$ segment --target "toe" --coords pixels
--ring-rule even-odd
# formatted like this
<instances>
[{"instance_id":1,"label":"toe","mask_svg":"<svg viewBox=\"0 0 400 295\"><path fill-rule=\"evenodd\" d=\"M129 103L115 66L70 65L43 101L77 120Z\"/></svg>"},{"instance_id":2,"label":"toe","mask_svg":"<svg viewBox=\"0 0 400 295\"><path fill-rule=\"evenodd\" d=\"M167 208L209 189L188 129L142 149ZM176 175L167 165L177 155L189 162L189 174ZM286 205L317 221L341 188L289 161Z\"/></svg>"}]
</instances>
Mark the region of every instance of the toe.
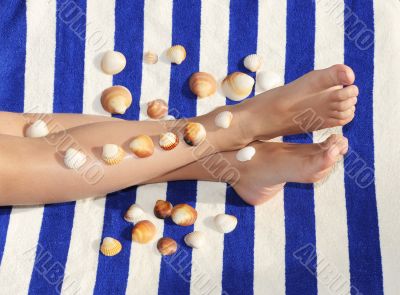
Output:
<instances>
[{"instance_id":1,"label":"toe","mask_svg":"<svg viewBox=\"0 0 400 295\"><path fill-rule=\"evenodd\" d=\"M354 115L355 111L355 106L353 106L348 109L344 111L332 111L331 113L331 117L335 119L341 120L345 120L353 115Z\"/></svg>"},{"instance_id":2,"label":"toe","mask_svg":"<svg viewBox=\"0 0 400 295\"><path fill-rule=\"evenodd\" d=\"M333 100L341 101L346 100L352 97L357 97L359 94L359 90L357 86L355 85L351 85L344 88L336 90L332 92L331 96Z\"/></svg>"},{"instance_id":3,"label":"toe","mask_svg":"<svg viewBox=\"0 0 400 295\"><path fill-rule=\"evenodd\" d=\"M332 110L335 111L342 112L347 110L351 108L356 105L357 101L357 97L351 97L349 99L337 102L333 102L332 105Z\"/></svg>"}]
</instances>

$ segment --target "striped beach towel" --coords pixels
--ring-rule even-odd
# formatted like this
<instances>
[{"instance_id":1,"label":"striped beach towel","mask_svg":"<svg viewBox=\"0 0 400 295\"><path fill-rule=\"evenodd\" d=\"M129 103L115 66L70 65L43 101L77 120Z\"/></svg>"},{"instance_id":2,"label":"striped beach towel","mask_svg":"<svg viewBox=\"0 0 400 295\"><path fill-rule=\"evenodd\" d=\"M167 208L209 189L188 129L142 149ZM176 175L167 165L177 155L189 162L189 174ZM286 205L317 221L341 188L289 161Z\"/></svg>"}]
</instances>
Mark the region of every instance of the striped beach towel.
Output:
<instances>
[{"instance_id":1,"label":"striped beach towel","mask_svg":"<svg viewBox=\"0 0 400 295\"><path fill-rule=\"evenodd\" d=\"M175 0L8 0L0 4L0 107L2 111L24 112L106 114L98 101L103 88L118 84L126 86L133 93L133 105L122 118L143 119L143 105L155 98L168 99L170 108L184 117L204 114L218 106L232 102L219 93L210 99L198 100L190 93L187 80L191 73L198 71L210 72L219 79L234 71L246 71L241 63L245 56L256 52L264 57L264 70L276 72L286 84L309 71L344 62L354 69L360 91L355 120L343 128L315 132L311 135L277 138L278 141L306 143L322 141L332 133L342 133L349 138L350 152L323 184L311 185L288 184L283 192L269 202L259 207L246 206L226 184L195 181L175 182L133 187L105 196L55 205L0 208L0 294L259 294L400 294L399 150L400 90L400 41L399 28L400 2L396 0ZM154 220L161 236L172 236L181 246L176 255L164 258L158 255L153 244L141 245L131 242L129 225L122 217L126 209L134 202L150 212L157 199L166 199L175 204L185 202L197 207L199 218L194 226L178 228L169 222ZM143 52L152 51L161 55L172 44L183 44L187 51L187 59L179 67L162 61L152 66L142 63ZM98 67L103 52L114 49L123 52L128 60L124 72L113 77L103 74ZM239 221L236 231L223 236L209 226L212 216L224 212L237 216ZM209 239L206 247L193 251L182 243L183 236L194 229L207 232ZM113 258L99 254L100 240L106 236L118 238L123 246L122 252ZM260 91L256 84L255 95Z\"/></svg>"}]
</instances>

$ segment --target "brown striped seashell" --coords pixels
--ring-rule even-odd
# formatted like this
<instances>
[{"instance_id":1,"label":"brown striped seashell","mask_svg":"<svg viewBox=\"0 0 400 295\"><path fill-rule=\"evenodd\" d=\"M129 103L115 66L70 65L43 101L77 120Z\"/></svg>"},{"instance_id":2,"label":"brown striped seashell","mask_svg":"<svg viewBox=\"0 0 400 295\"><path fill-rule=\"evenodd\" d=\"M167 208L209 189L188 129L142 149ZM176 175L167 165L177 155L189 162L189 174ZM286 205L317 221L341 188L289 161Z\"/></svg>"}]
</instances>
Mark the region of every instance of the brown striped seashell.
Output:
<instances>
[{"instance_id":1,"label":"brown striped seashell","mask_svg":"<svg viewBox=\"0 0 400 295\"><path fill-rule=\"evenodd\" d=\"M157 200L153 212L154 210L154 215L158 218L163 219L167 218L171 216L173 206L172 205L170 202L163 200Z\"/></svg>"},{"instance_id":2,"label":"brown striped seashell","mask_svg":"<svg viewBox=\"0 0 400 295\"><path fill-rule=\"evenodd\" d=\"M185 226L189 226L195 223L195 222L197 218L197 211L191 206L187 204L179 204L173 207L171 216L173 221L178 225Z\"/></svg>"},{"instance_id":3,"label":"brown striped seashell","mask_svg":"<svg viewBox=\"0 0 400 295\"><path fill-rule=\"evenodd\" d=\"M125 153L123 149L119 146L115 144L106 144L103 146L102 157L103 161L107 164L110 165L114 165L120 163L123 159L125 155Z\"/></svg>"},{"instance_id":4,"label":"brown striped seashell","mask_svg":"<svg viewBox=\"0 0 400 295\"><path fill-rule=\"evenodd\" d=\"M226 97L232 100L237 101L243 100L251 94L252 89L254 85L254 79L250 76L244 73L240 72L234 72L226 77L222 82L222 88Z\"/></svg>"},{"instance_id":5,"label":"brown striped seashell","mask_svg":"<svg viewBox=\"0 0 400 295\"><path fill-rule=\"evenodd\" d=\"M137 157L142 158L148 157L152 155L154 151L154 144L151 138L147 135L139 135L132 140L129 145L130 150L134 153Z\"/></svg>"},{"instance_id":6,"label":"brown striped seashell","mask_svg":"<svg viewBox=\"0 0 400 295\"><path fill-rule=\"evenodd\" d=\"M143 220L141 221L140 221L133 227L132 232L132 240L139 243L144 244L150 242L154 237L156 233L156 228L154 224L148 220Z\"/></svg>"},{"instance_id":7,"label":"brown striped seashell","mask_svg":"<svg viewBox=\"0 0 400 295\"><path fill-rule=\"evenodd\" d=\"M167 132L160 135L159 144L162 149L167 150L171 150L176 147L179 143L179 139L177 135L172 132Z\"/></svg>"},{"instance_id":8,"label":"brown striped seashell","mask_svg":"<svg viewBox=\"0 0 400 295\"><path fill-rule=\"evenodd\" d=\"M157 243L157 248L160 253L165 256L166 255L170 255L174 254L177 250L178 247L176 241L171 238L167 237L162 237L164 238L159 239Z\"/></svg>"},{"instance_id":9,"label":"brown striped seashell","mask_svg":"<svg viewBox=\"0 0 400 295\"><path fill-rule=\"evenodd\" d=\"M156 64L158 61L158 55L155 53L149 51L144 54L144 62L147 64Z\"/></svg>"},{"instance_id":10,"label":"brown striped seashell","mask_svg":"<svg viewBox=\"0 0 400 295\"><path fill-rule=\"evenodd\" d=\"M150 118L155 119L160 119L166 116L168 112L168 105L164 100L160 99L155 99L157 100L150 101L147 106L147 113Z\"/></svg>"},{"instance_id":11,"label":"brown striped seashell","mask_svg":"<svg viewBox=\"0 0 400 295\"><path fill-rule=\"evenodd\" d=\"M204 72L198 72L193 74L192 75L189 81L189 86L192 92L200 98L202 98L214 95L217 89L217 83L215 79L211 74Z\"/></svg>"},{"instance_id":12,"label":"brown striped seashell","mask_svg":"<svg viewBox=\"0 0 400 295\"><path fill-rule=\"evenodd\" d=\"M117 240L113 238L109 237L105 237L103 240L103 241L100 248L101 253L106 256L114 256L118 254L122 249L122 247L121 243Z\"/></svg>"},{"instance_id":13,"label":"brown striped seashell","mask_svg":"<svg viewBox=\"0 0 400 295\"><path fill-rule=\"evenodd\" d=\"M108 88L103 91L101 98L101 103L104 109L108 112L114 114L124 114L127 108L129 108L132 102L132 96L129 90L125 87L117 85L118 86L113 86Z\"/></svg>"},{"instance_id":14,"label":"brown striped seashell","mask_svg":"<svg viewBox=\"0 0 400 295\"><path fill-rule=\"evenodd\" d=\"M168 59L169 59L171 63L180 64L186 59L186 52L185 48L181 45L174 45L167 50L166 55Z\"/></svg>"},{"instance_id":15,"label":"brown striped seashell","mask_svg":"<svg viewBox=\"0 0 400 295\"><path fill-rule=\"evenodd\" d=\"M116 51L107 51L103 56L101 64L102 71L106 73L106 74L113 75L120 73L125 67L126 65L126 59L124 55L120 52Z\"/></svg>"},{"instance_id":16,"label":"brown striped seashell","mask_svg":"<svg viewBox=\"0 0 400 295\"><path fill-rule=\"evenodd\" d=\"M206 131L203 125L199 123L195 123L191 122L185 126L184 133L184 140L188 145L192 146L196 146L203 142L205 140L206 136Z\"/></svg>"}]
</instances>

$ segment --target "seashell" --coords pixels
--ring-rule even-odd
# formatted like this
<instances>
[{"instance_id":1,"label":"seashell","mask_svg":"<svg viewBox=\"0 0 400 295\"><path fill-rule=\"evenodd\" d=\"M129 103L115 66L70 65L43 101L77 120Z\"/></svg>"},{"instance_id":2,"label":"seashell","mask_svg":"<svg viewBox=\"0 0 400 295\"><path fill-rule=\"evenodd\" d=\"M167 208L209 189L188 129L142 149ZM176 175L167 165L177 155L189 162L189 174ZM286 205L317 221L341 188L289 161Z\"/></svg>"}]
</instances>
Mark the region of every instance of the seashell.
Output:
<instances>
[{"instance_id":1,"label":"seashell","mask_svg":"<svg viewBox=\"0 0 400 295\"><path fill-rule=\"evenodd\" d=\"M177 135L172 132L167 132L160 135L159 144L162 149L167 150L171 150L177 146L179 142L179 139Z\"/></svg>"},{"instance_id":2,"label":"seashell","mask_svg":"<svg viewBox=\"0 0 400 295\"><path fill-rule=\"evenodd\" d=\"M154 208L154 215L158 218L163 219L167 218L171 216L172 209L173 207L171 203L167 201L161 200L157 200L157 201Z\"/></svg>"},{"instance_id":3,"label":"seashell","mask_svg":"<svg viewBox=\"0 0 400 295\"><path fill-rule=\"evenodd\" d=\"M186 52L185 48L181 45L174 45L167 50L166 55L168 59L169 59L171 63L180 64L186 59Z\"/></svg>"},{"instance_id":4,"label":"seashell","mask_svg":"<svg viewBox=\"0 0 400 295\"><path fill-rule=\"evenodd\" d=\"M124 219L128 222L136 223L144 219L145 215L145 213L143 209L138 205L136 204L134 204L129 207L124 216Z\"/></svg>"},{"instance_id":5,"label":"seashell","mask_svg":"<svg viewBox=\"0 0 400 295\"><path fill-rule=\"evenodd\" d=\"M231 112L227 111L223 111L216 116L214 121L216 126L221 128L225 128L225 129L229 127L233 118L233 114Z\"/></svg>"},{"instance_id":6,"label":"seashell","mask_svg":"<svg viewBox=\"0 0 400 295\"><path fill-rule=\"evenodd\" d=\"M144 54L144 62L148 64L156 64L158 61L158 55L155 53L149 51Z\"/></svg>"},{"instance_id":7,"label":"seashell","mask_svg":"<svg viewBox=\"0 0 400 295\"><path fill-rule=\"evenodd\" d=\"M87 158L85 154L73 148L68 148L65 154L64 160L64 164L70 169L78 170L76 169L78 169L85 164Z\"/></svg>"},{"instance_id":8,"label":"seashell","mask_svg":"<svg viewBox=\"0 0 400 295\"><path fill-rule=\"evenodd\" d=\"M236 158L237 160L242 162L251 160L255 154L256 152L255 148L250 146L243 148L236 153Z\"/></svg>"},{"instance_id":9,"label":"seashell","mask_svg":"<svg viewBox=\"0 0 400 295\"><path fill-rule=\"evenodd\" d=\"M184 133L184 140L188 145L192 146L196 146L203 142L205 140L206 136L206 131L203 125L199 123L195 123L191 122L185 126Z\"/></svg>"},{"instance_id":10,"label":"seashell","mask_svg":"<svg viewBox=\"0 0 400 295\"><path fill-rule=\"evenodd\" d=\"M199 248L203 247L206 241L206 237L204 233L199 231L195 231L188 234L184 237L184 240L187 246L194 248Z\"/></svg>"},{"instance_id":11,"label":"seashell","mask_svg":"<svg viewBox=\"0 0 400 295\"><path fill-rule=\"evenodd\" d=\"M107 51L103 56L101 63L101 67L102 69L106 74L113 75L120 73L125 67L126 65L126 59L124 55L120 52L116 51Z\"/></svg>"},{"instance_id":12,"label":"seashell","mask_svg":"<svg viewBox=\"0 0 400 295\"><path fill-rule=\"evenodd\" d=\"M257 74L257 86L262 90L266 91L283 85L282 81L279 75L273 72L270 72L264 71Z\"/></svg>"},{"instance_id":13,"label":"seashell","mask_svg":"<svg viewBox=\"0 0 400 295\"><path fill-rule=\"evenodd\" d=\"M104 109L108 112L114 114L124 114L127 108L131 105L132 101L132 96L129 90L125 87L117 85L118 86L113 86L108 88L103 91L101 98L101 103Z\"/></svg>"},{"instance_id":14,"label":"seashell","mask_svg":"<svg viewBox=\"0 0 400 295\"><path fill-rule=\"evenodd\" d=\"M177 250L178 247L176 241L171 238L166 237L162 237L164 238L159 239L157 243L157 248L159 252L163 255L170 255L174 254Z\"/></svg>"},{"instance_id":15,"label":"seashell","mask_svg":"<svg viewBox=\"0 0 400 295\"><path fill-rule=\"evenodd\" d=\"M263 61L262 57L256 54L252 54L245 57L244 61L244 65L249 71L254 72L255 72L260 69L263 63Z\"/></svg>"},{"instance_id":16,"label":"seashell","mask_svg":"<svg viewBox=\"0 0 400 295\"><path fill-rule=\"evenodd\" d=\"M109 237L105 237L103 240L103 241L100 248L101 253L106 256L114 256L118 254L122 249L122 247L121 243L117 240L113 238Z\"/></svg>"},{"instance_id":17,"label":"seashell","mask_svg":"<svg viewBox=\"0 0 400 295\"><path fill-rule=\"evenodd\" d=\"M136 137L130 142L129 147L134 154L138 157L143 158L148 157L152 155L154 151L154 145L152 139L147 135L140 135Z\"/></svg>"},{"instance_id":18,"label":"seashell","mask_svg":"<svg viewBox=\"0 0 400 295\"><path fill-rule=\"evenodd\" d=\"M250 76L244 73L240 72L234 72L226 77L222 82L222 88L226 96L231 100L238 101L242 100L250 95L254 84L254 79Z\"/></svg>"},{"instance_id":19,"label":"seashell","mask_svg":"<svg viewBox=\"0 0 400 295\"><path fill-rule=\"evenodd\" d=\"M177 119L173 116L171 115L167 115L163 117L162 120L175 120Z\"/></svg>"},{"instance_id":20,"label":"seashell","mask_svg":"<svg viewBox=\"0 0 400 295\"><path fill-rule=\"evenodd\" d=\"M106 144L103 146L102 157L102 158L106 164L111 165L113 165L117 164L122 161L125 155L125 153L121 147L115 144Z\"/></svg>"},{"instance_id":21,"label":"seashell","mask_svg":"<svg viewBox=\"0 0 400 295\"><path fill-rule=\"evenodd\" d=\"M49 133L49 131L46 123L42 120L37 120L28 127L25 132L25 136L28 137L33 138L44 137L48 135Z\"/></svg>"},{"instance_id":22,"label":"seashell","mask_svg":"<svg viewBox=\"0 0 400 295\"><path fill-rule=\"evenodd\" d=\"M144 244L150 242L154 237L156 233L156 228L154 224L148 220L143 220L141 221L140 221L133 227L132 232L132 240L139 243Z\"/></svg>"},{"instance_id":23,"label":"seashell","mask_svg":"<svg viewBox=\"0 0 400 295\"><path fill-rule=\"evenodd\" d=\"M217 88L217 83L215 79L211 74L204 72L198 72L191 75L189 82L189 86L192 92L200 98L202 98L207 97L212 95L216 92Z\"/></svg>"},{"instance_id":24,"label":"seashell","mask_svg":"<svg viewBox=\"0 0 400 295\"><path fill-rule=\"evenodd\" d=\"M147 112L148 116L153 119L160 119L166 116L168 111L168 106L166 102L164 100L160 99L156 99L148 103Z\"/></svg>"},{"instance_id":25,"label":"seashell","mask_svg":"<svg viewBox=\"0 0 400 295\"><path fill-rule=\"evenodd\" d=\"M226 214L219 214L214 217L214 222L217 229L219 231L222 233L227 233L231 232L236 228L238 221L236 217L232 215Z\"/></svg>"},{"instance_id":26,"label":"seashell","mask_svg":"<svg viewBox=\"0 0 400 295\"><path fill-rule=\"evenodd\" d=\"M180 204L173 207L171 215L173 222L178 225L185 226L189 226L193 224L194 224L197 218L197 211L191 206L187 204Z\"/></svg>"}]
</instances>

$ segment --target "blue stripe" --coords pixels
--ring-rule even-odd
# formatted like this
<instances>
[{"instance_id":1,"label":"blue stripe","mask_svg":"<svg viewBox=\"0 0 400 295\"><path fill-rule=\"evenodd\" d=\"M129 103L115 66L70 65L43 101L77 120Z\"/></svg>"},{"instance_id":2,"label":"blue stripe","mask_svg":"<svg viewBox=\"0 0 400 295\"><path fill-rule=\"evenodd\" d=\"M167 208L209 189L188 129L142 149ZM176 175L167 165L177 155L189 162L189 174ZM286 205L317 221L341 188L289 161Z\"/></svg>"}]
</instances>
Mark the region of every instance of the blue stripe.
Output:
<instances>
[{"instance_id":1,"label":"blue stripe","mask_svg":"<svg viewBox=\"0 0 400 295\"><path fill-rule=\"evenodd\" d=\"M1 267L2 256L3 258L4 249L6 241L7 234L10 216L11 211L12 207L8 206L3 206L5 207L0 207L0 225L1 223L0 232L0 265Z\"/></svg>"},{"instance_id":2,"label":"blue stripe","mask_svg":"<svg viewBox=\"0 0 400 295\"><path fill-rule=\"evenodd\" d=\"M285 188L284 195L285 226L286 244L285 248L286 280L286 290L287 294L317 294L317 282L316 275L311 274L310 271L315 273L316 269L315 263L311 263L315 257L310 260L302 260L302 248L308 245L314 250L316 243L315 229L314 196L313 185L297 184L287 184ZM288 83L296 79L306 73L313 70L314 66L315 24L315 2L311 0L288 0L287 7L287 30L286 61L285 82ZM297 136L288 136L284 137L284 142L307 143L312 143L312 135L299 135Z\"/></svg>"},{"instance_id":3,"label":"blue stripe","mask_svg":"<svg viewBox=\"0 0 400 295\"><path fill-rule=\"evenodd\" d=\"M126 211L136 200L136 187L133 187L108 195L106 200L102 238L109 236L116 238L121 242L123 249L117 256L111 258L100 254L98 264L96 281L94 294L125 294L128 278L131 247L131 230L132 226L123 219L123 216ZM127 60L126 68L119 74L114 77L114 85L122 85L126 87L131 91L133 98L132 106L128 109L124 115L114 116L126 119L137 120L139 116L139 101L141 93L142 69L144 9L144 0L136 1L122 0L124 1L116 1L115 16L115 50L122 52L125 56Z\"/></svg>"},{"instance_id":4,"label":"blue stripe","mask_svg":"<svg viewBox=\"0 0 400 295\"><path fill-rule=\"evenodd\" d=\"M383 294L382 271L376 199L375 185L373 181L374 175L373 106L374 43L374 30L373 1L346 0L345 43L345 63L352 67L356 75L356 82L359 86L360 91L355 120L343 128L344 135L349 139L350 151L345 160L345 180L346 202L348 221L348 230L351 283L353 287L352 294L357 294L357 290L364 294ZM362 42L370 36L370 42ZM366 32L367 28L370 32L360 35L362 31Z\"/></svg>"},{"instance_id":5,"label":"blue stripe","mask_svg":"<svg viewBox=\"0 0 400 295\"><path fill-rule=\"evenodd\" d=\"M236 216L239 220L237 228L231 233L225 235L224 239L223 262L222 285L223 291L229 294L253 294L254 270L254 207L245 204L232 188L228 187L226 194L226 204L225 213ZM237 71L245 72L254 78L256 76L243 67L243 59L250 54L256 53L257 49L258 17L258 1L253 1L230 0L230 14L228 64L228 74ZM237 102L227 99L226 104L233 104ZM255 95L253 90L250 96Z\"/></svg>"}]
</instances>

